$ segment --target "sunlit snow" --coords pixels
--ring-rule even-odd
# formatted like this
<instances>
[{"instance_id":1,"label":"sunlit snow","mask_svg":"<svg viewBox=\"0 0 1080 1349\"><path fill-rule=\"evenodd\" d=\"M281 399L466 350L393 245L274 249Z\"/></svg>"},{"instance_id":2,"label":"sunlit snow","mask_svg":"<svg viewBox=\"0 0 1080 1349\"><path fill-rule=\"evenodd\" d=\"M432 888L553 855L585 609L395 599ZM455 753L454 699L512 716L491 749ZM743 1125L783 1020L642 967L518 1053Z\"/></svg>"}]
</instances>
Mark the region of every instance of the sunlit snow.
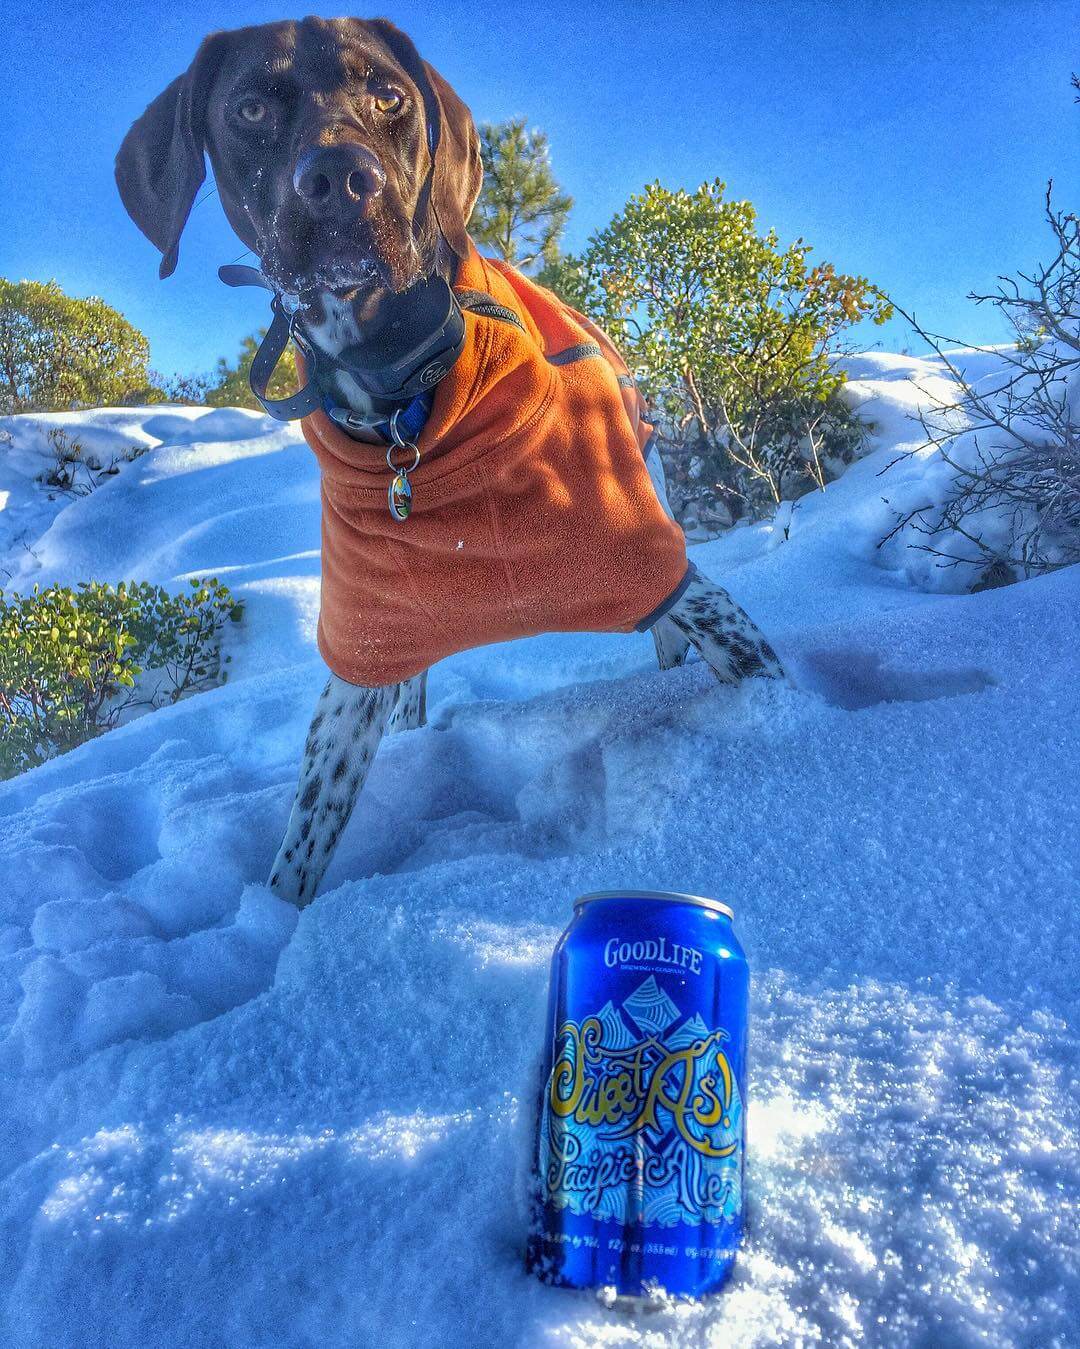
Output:
<instances>
[{"instance_id":1,"label":"sunlit snow","mask_svg":"<svg viewBox=\"0 0 1080 1349\"><path fill-rule=\"evenodd\" d=\"M248 604L225 686L141 718L0 788L0 1299L0 1341L14 1346L617 1345L1075 1345L1080 1288L1077 897L1080 570L972 595L901 543L877 548L898 512L940 487L941 463L922 453L881 474L900 446L917 447L915 378L943 381L933 362L882 354L858 359L849 391L877 428L870 455L777 521L739 528L692 554L773 636L796 685L720 689L700 664L660 674L647 636L554 636L462 654L432 672L429 727L387 739L316 904L299 916L263 887L288 811L307 721L326 674L316 654L319 510L315 465L296 433L240 410L149 408L3 420L14 444L0 448L0 557L10 590L56 580L221 576ZM549 953L578 893L624 885L712 893L730 902L753 968L747 1243L729 1290L707 1303L632 1314L534 1283L521 1268L535 1073ZM49 501L34 481L55 424L102 453L152 446L87 498Z\"/></svg>"}]
</instances>

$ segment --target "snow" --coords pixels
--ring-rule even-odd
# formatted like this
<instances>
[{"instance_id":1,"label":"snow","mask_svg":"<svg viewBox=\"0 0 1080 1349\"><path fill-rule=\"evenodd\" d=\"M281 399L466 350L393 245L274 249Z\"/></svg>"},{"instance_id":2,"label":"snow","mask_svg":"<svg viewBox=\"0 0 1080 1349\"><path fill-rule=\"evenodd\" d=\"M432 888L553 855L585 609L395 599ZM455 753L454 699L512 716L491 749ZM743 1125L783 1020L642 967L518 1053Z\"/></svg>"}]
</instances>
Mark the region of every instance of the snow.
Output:
<instances>
[{"instance_id":1,"label":"snow","mask_svg":"<svg viewBox=\"0 0 1080 1349\"><path fill-rule=\"evenodd\" d=\"M910 549L877 548L902 506L939 480L932 451L880 471L919 435L910 415L942 368L924 358L860 357L849 392L876 426L871 452L824 492L692 552L774 638L795 685L720 689L700 664L660 674L645 636L551 636L456 656L431 674L429 727L387 739L316 903L299 915L262 886L285 822L307 722L325 674L313 647L318 601L318 493L313 461L294 432L248 412L149 408L5 419L0 540L10 588L96 576L178 584L190 574L217 574L247 603L226 685L140 719L0 787L0 1262L5 1271L0 1342L22 1346L623 1345L1075 1344L1080 1291L1077 890L1080 575L1076 568L978 595L944 593ZM753 972L748 1239L729 1290L709 1302L631 1314L534 1283L521 1268L534 1084L549 954L576 894L623 884L713 893L732 901ZM152 446L87 498L49 502L32 480L47 429L59 424L91 445Z\"/></svg>"},{"instance_id":2,"label":"snow","mask_svg":"<svg viewBox=\"0 0 1080 1349\"><path fill-rule=\"evenodd\" d=\"M963 531L941 524L941 505L958 494L958 471L982 475L988 466L1017 461L1017 436L1025 436L1029 446L1054 444L1045 407L1040 414L1038 391L1080 410L1080 372L1074 351L1050 340L1020 359L1015 345L947 351L932 359L875 355L845 359L853 379L846 387L848 404L876 424L876 442L892 444L902 459L882 474L882 501L891 516L889 528L874 537L884 566L899 571L911 585L929 591L966 593L989 565L987 554L1014 558L1024 553L1021 542L1037 522L1031 505L1015 500L1007 507L1000 498L965 516ZM1041 522L1037 555L1058 566L1076 556L1071 540L1057 536L1051 511ZM954 370L980 399L997 410L1013 433L987 425L984 415L955 405L958 395ZM927 443L915 418L921 409L936 439L949 435L947 458ZM901 527L900 520L916 511L922 514ZM980 537L985 551L976 548L968 534ZM942 563L941 557L957 559L957 564Z\"/></svg>"}]
</instances>

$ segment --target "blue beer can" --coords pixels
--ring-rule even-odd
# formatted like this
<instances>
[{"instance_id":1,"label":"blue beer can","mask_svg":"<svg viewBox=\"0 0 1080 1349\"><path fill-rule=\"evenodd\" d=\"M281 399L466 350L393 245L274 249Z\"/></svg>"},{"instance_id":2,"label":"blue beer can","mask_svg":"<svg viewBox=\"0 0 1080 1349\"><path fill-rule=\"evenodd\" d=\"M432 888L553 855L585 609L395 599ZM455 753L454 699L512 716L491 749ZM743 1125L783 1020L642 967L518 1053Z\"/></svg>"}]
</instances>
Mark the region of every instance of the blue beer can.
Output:
<instances>
[{"instance_id":1,"label":"blue beer can","mask_svg":"<svg viewBox=\"0 0 1080 1349\"><path fill-rule=\"evenodd\" d=\"M570 1288L606 1290L617 1296L641 1297L661 1293L698 1297L718 1290L731 1270L742 1234L749 967L732 925L732 909L721 901L678 893L619 891L583 895L553 954L536 1162L533 1218L526 1263L544 1283Z\"/></svg>"}]
</instances>

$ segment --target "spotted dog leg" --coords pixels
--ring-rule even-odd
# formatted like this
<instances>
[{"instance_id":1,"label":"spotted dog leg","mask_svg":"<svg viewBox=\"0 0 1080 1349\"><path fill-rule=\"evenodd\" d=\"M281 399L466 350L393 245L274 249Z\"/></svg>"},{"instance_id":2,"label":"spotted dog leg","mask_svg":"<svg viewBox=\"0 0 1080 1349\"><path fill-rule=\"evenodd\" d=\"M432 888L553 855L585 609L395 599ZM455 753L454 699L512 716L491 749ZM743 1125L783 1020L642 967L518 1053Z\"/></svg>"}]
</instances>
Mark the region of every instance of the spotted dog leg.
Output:
<instances>
[{"instance_id":1,"label":"spotted dog leg","mask_svg":"<svg viewBox=\"0 0 1080 1349\"><path fill-rule=\"evenodd\" d=\"M721 682L734 683L751 676L783 678L784 672L773 649L753 622L722 588L697 572L685 592L665 616L697 649Z\"/></svg>"},{"instance_id":2,"label":"spotted dog leg","mask_svg":"<svg viewBox=\"0 0 1080 1349\"><path fill-rule=\"evenodd\" d=\"M690 645L689 640L666 614L650 630L654 640L658 665L661 670L671 669L683 664Z\"/></svg>"},{"instance_id":3,"label":"spotted dog leg","mask_svg":"<svg viewBox=\"0 0 1080 1349\"><path fill-rule=\"evenodd\" d=\"M391 734L400 731L420 728L426 725L426 685L428 672L425 670L418 675L401 683L397 701L388 723L386 733Z\"/></svg>"},{"instance_id":4,"label":"spotted dog leg","mask_svg":"<svg viewBox=\"0 0 1080 1349\"><path fill-rule=\"evenodd\" d=\"M312 900L362 787L401 689L399 684L376 687L354 686L332 674L318 701L308 733L298 785L287 829L271 871L269 887L275 894L302 907Z\"/></svg>"},{"instance_id":5,"label":"spotted dog leg","mask_svg":"<svg viewBox=\"0 0 1080 1349\"><path fill-rule=\"evenodd\" d=\"M666 614L651 628L659 670L665 670L677 667L684 663L690 646L688 638L674 624ZM654 435L646 447L646 466L659 502L668 516L675 520L668 498L665 468Z\"/></svg>"}]
</instances>

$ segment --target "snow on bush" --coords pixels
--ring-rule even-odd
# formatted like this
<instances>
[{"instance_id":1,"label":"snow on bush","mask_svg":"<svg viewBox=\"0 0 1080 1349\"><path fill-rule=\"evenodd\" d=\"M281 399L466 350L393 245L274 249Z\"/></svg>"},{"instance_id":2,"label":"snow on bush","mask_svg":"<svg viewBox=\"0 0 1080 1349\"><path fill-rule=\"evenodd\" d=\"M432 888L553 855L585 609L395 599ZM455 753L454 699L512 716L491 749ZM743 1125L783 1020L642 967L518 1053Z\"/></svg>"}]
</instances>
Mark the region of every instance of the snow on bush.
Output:
<instances>
[{"instance_id":1,"label":"snow on bush","mask_svg":"<svg viewBox=\"0 0 1080 1349\"><path fill-rule=\"evenodd\" d=\"M908 505L887 537L929 555L939 568L954 568L962 585L983 589L1080 561L1080 219L1054 210L1048 193L1045 213L1056 245L1051 263L1015 278L1002 278L996 294L972 297L993 304L1014 333L1015 344L992 351L992 369L970 378L931 335L918 328L956 384L952 397L933 399L919 414L927 445L936 451L940 478L928 500Z\"/></svg>"}]
</instances>

